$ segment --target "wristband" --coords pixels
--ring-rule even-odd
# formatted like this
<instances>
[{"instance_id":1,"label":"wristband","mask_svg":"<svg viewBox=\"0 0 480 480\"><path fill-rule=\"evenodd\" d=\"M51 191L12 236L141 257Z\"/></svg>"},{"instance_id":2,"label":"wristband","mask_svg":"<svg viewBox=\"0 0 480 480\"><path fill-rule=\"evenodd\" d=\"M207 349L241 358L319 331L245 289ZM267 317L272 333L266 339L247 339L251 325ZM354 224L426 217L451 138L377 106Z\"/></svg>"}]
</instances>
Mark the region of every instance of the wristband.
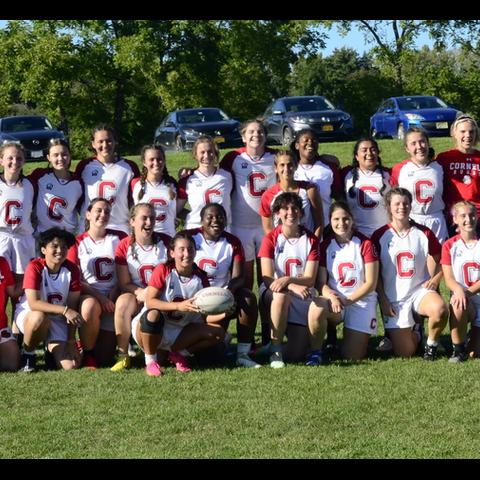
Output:
<instances>
[{"instance_id":1,"label":"wristband","mask_svg":"<svg viewBox=\"0 0 480 480\"><path fill-rule=\"evenodd\" d=\"M64 317L66 315L66 311L67 312L69 307L66 305L64 310L62 314Z\"/></svg>"}]
</instances>

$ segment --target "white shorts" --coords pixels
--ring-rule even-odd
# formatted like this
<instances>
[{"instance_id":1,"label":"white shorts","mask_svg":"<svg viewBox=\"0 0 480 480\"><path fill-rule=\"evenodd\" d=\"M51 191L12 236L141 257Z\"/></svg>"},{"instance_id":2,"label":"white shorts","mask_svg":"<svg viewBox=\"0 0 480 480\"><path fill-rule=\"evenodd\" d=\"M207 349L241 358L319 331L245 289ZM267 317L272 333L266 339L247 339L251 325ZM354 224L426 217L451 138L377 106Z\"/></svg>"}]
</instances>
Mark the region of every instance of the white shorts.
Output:
<instances>
[{"instance_id":1,"label":"white shorts","mask_svg":"<svg viewBox=\"0 0 480 480\"><path fill-rule=\"evenodd\" d=\"M0 234L0 256L4 256L7 260L13 273L20 274L24 274L26 268L31 259L35 258L36 254L35 247L35 240L33 236L25 236L20 238L5 234Z\"/></svg>"},{"instance_id":2,"label":"white shorts","mask_svg":"<svg viewBox=\"0 0 480 480\"><path fill-rule=\"evenodd\" d=\"M413 311L417 312L422 299L429 293L434 291L421 287L409 297L409 298L399 302L392 302L391 304L397 315L393 317L391 317L384 315L383 320L385 329L393 329L414 327L415 322L413 316Z\"/></svg>"},{"instance_id":3,"label":"white shorts","mask_svg":"<svg viewBox=\"0 0 480 480\"><path fill-rule=\"evenodd\" d=\"M440 243L442 243L449 238L445 217L440 211L440 213L428 215L423 215L415 214L411 213L410 216L414 221L429 228L433 232Z\"/></svg>"},{"instance_id":4,"label":"white shorts","mask_svg":"<svg viewBox=\"0 0 480 480\"><path fill-rule=\"evenodd\" d=\"M342 316L345 328L375 336L377 332L377 321L376 317L377 299L375 295L374 297L360 300L344 308L342 312Z\"/></svg>"},{"instance_id":5,"label":"white shorts","mask_svg":"<svg viewBox=\"0 0 480 480\"><path fill-rule=\"evenodd\" d=\"M15 337L14 337L10 328L8 327L4 327L6 328L0 329L0 345L9 341L15 341Z\"/></svg>"},{"instance_id":6,"label":"white shorts","mask_svg":"<svg viewBox=\"0 0 480 480\"><path fill-rule=\"evenodd\" d=\"M46 343L52 343L66 342L68 339L68 328L67 323L65 319L62 315L50 315L51 321L49 329L46 340ZM18 304L15 312L14 319L15 323L22 334L26 333L25 332L25 316L32 311L28 309L21 308L20 304Z\"/></svg>"},{"instance_id":7,"label":"white shorts","mask_svg":"<svg viewBox=\"0 0 480 480\"><path fill-rule=\"evenodd\" d=\"M245 256L245 261L250 261L255 260L260 248L261 243L265 235L262 226L255 227L249 228L232 226L231 227L231 233L239 238L244 250Z\"/></svg>"},{"instance_id":8,"label":"white shorts","mask_svg":"<svg viewBox=\"0 0 480 480\"><path fill-rule=\"evenodd\" d=\"M170 351L172 345L173 345L185 326L186 325L180 324L176 325L171 323L172 322L165 321L161 341L158 347L158 349ZM132 321L132 335L135 341L141 349L137 336L137 326L140 321L140 318L147 308L143 308L140 313L135 316Z\"/></svg>"}]
</instances>

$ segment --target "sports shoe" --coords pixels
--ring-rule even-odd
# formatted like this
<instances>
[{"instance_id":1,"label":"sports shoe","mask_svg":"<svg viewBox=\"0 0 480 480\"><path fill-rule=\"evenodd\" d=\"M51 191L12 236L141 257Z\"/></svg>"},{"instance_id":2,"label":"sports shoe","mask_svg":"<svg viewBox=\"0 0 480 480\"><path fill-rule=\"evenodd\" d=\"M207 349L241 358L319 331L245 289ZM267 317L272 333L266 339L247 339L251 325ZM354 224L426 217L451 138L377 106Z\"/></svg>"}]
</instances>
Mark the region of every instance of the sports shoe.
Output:
<instances>
[{"instance_id":1,"label":"sports shoe","mask_svg":"<svg viewBox=\"0 0 480 480\"><path fill-rule=\"evenodd\" d=\"M117 372L128 369L131 367L131 359L129 355L119 357L118 361L116 362L114 366L112 366L110 370L113 372Z\"/></svg>"},{"instance_id":2,"label":"sports shoe","mask_svg":"<svg viewBox=\"0 0 480 480\"><path fill-rule=\"evenodd\" d=\"M255 356L266 355L264 356L272 354L271 353L271 344L270 342L264 345L260 345L260 346L255 348L254 352L253 352Z\"/></svg>"},{"instance_id":3,"label":"sports shoe","mask_svg":"<svg viewBox=\"0 0 480 480\"><path fill-rule=\"evenodd\" d=\"M238 355L236 359L236 365L240 367L253 368L261 368L261 365L254 361L246 354L241 354L243 355Z\"/></svg>"},{"instance_id":4,"label":"sports shoe","mask_svg":"<svg viewBox=\"0 0 480 480\"><path fill-rule=\"evenodd\" d=\"M425 347L423 357L424 360L431 361L436 360L438 347L426 344Z\"/></svg>"},{"instance_id":5,"label":"sports shoe","mask_svg":"<svg viewBox=\"0 0 480 480\"><path fill-rule=\"evenodd\" d=\"M460 363L464 362L468 359L468 355L465 351L453 350L452 354L448 361L448 363Z\"/></svg>"},{"instance_id":6,"label":"sports shoe","mask_svg":"<svg viewBox=\"0 0 480 480\"><path fill-rule=\"evenodd\" d=\"M21 362L19 371L30 373L35 371L36 369L36 356L37 355L33 354L22 353L21 356Z\"/></svg>"},{"instance_id":7,"label":"sports shoe","mask_svg":"<svg viewBox=\"0 0 480 480\"><path fill-rule=\"evenodd\" d=\"M84 352L83 360L82 363L82 367L86 368L93 371L97 369L98 365L93 353L89 352Z\"/></svg>"},{"instance_id":8,"label":"sports shoe","mask_svg":"<svg viewBox=\"0 0 480 480\"><path fill-rule=\"evenodd\" d=\"M168 355L168 359L175 367L177 371L184 373L190 372L192 371L188 364L186 357L181 354L177 352L170 351Z\"/></svg>"},{"instance_id":9,"label":"sports shoe","mask_svg":"<svg viewBox=\"0 0 480 480\"><path fill-rule=\"evenodd\" d=\"M324 364L322 356L322 352L318 350L312 350L307 356L307 360L305 364L307 366L319 366L323 364Z\"/></svg>"},{"instance_id":10,"label":"sports shoe","mask_svg":"<svg viewBox=\"0 0 480 480\"><path fill-rule=\"evenodd\" d=\"M386 337L383 337L379 344L376 348L376 351L383 352L388 352L392 350L393 348L392 343L390 339Z\"/></svg>"},{"instance_id":11,"label":"sports shoe","mask_svg":"<svg viewBox=\"0 0 480 480\"><path fill-rule=\"evenodd\" d=\"M285 366L285 362L284 364L282 353L277 351L278 352L273 352L270 357L270 366L275 369L282 368L286 367Z\"/></svg>"},{"instance_id":12,"label":"sports shoe","mask_svg":"<svg viewBox=\"0 0 480 480\"><path fill-rule=\"evenodd\" d=\"M135 358L137 355L137 351L132 344L129 343L128 348L128 356L132 358Z\"/></svg>"},{"instance_id":13,"label":"sports shoe","mask_svg":"<svg viewBox=\"0 0 480 480\"><path fill-rule=\"evenodd\" d=\"M145 369L147 375L153 377L160 377L162 374L162 370L161 372L160 366L157 361L153 361L148 364Z\"/></svg>"},{"instance_id":14,"label":"sports shoe","mask_svg":"<svg viewBox=\"0 0 480 480\"><path fill-rule=\"evenodd\" d=\"M340 358L340 351L339 346L335 343L336 344L328 343L330 344L326 344L323 348L323 352L322 356L324 361L329 360L327 361L332 361L336 360Z\"/></svg>"}]
</instances>

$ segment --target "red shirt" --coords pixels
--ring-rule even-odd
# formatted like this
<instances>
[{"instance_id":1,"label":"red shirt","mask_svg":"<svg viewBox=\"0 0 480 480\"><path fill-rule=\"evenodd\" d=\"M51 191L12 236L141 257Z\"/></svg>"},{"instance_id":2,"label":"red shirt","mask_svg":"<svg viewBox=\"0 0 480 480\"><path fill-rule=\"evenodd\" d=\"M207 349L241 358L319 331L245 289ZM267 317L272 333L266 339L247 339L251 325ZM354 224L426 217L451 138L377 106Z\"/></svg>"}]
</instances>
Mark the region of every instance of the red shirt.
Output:
<instances>
[{"instance_id":1,"label":"red shirt","mask_svg":"<svg viewBox=\"0 0 480 480\"><path fill-rule=\"evenodd\" d=\"M14 278L8 263L5 258L0 256L0 329L6 328L8 325L8 319L6 313L6 305L8 297L7 291L7 287L15 284Z\"/></svg>"}]
</instances>

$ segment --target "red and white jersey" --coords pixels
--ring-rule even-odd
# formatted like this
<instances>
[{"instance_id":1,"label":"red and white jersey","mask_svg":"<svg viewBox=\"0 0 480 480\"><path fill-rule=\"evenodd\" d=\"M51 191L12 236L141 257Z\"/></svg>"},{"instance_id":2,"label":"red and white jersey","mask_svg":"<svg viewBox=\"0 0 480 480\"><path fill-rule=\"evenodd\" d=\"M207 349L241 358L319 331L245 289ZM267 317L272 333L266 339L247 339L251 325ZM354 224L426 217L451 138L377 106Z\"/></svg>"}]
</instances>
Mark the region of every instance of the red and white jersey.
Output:
<instances>
[{"instance_id":1,"label":"red and white jersey","mask_svg":"<svg viewBox=\"0 0 480 480\"><path fill-rule=\"evenodd\" d=\"M325 267L327 271L327 284L333 290L345 296L347 296L351 294L365 283L365 264L379 261L372 242L366 237L360 233L355 232L348 243L340 244L336 241L334 235L321 242L320 247L320 258L319 265ZM363 298L363 300L370 298L376 298L376 293L372 292Z\"/></svg>"},{"instance_id":2,"label":"red and white jersey","mask_svg":"<svg viewBox=\"0 0 480 480\"><path fill-rule=\"evenodd\" d=\"M180 302L191 298L200 290L209 286L209 282L205 273L194 264L191 277L182 277L171 264L159 264L154 270L148 285L157 288L160 292L159 299L168 302ZM163 312L168 323L169 321L172 325L185 326L190 323L199 322L203 322L203 318L201 314L197 312L184 312L175 311L171 312Z\"/></svg>"},{"instance_id":3,"label":"red and white jersey","mask_svg":"<svg viewBox=\"0 0 480 480\"><path fill-rule=\"evenodd\" d=\"M413 294L430 276L427 269L427 255L439 256L441 252L441 245L431 230L427 227L411 221L411 228L403 235L399 235L390 223L373 232L372 239L379 257L384 290L388 299L392 302L405 300Z\"/></svg>"},{"instance_id":4,"label":"red and white jersey","mask_svg":"<svg viewBox=\"0 0 480 480\"><path fill-rule=\"evenodd\" d=\"M300 180L312 183L316 185L321 196L324 218L324 225L329 224L329 211L332 195L342 190L340 174L336 166L327 163L317 159L313 165L307 164L299 164L294 176L295 180Z\"/></svg>"},{"instance_id":5,"label":"red and white jersey","mask_svg":"<svg viewBox=\"0 0 480 480\"><path fill-rule=\"evenodd\" d=\"M188 200L190 211L187 215L185 225L185 229L199 228L201 225L200 211L207 203L220 203L224 208L227 215L227 227L231 224L232 220L231 205L231 196L233 185L232 176L230 172L218 167L213 175L206 176L196 169L190 175L179 180L178 193L179 199L183 199Z\"/></svg>"},{"instance_id":6,"label":"red and white jersey","mask_svg":"<svg viewBox=\"0 0 480 480\"><path fill-rule=\"evenodd\" d=\"M8 326L8 319L6 313L6 309L8 297L7 288L9 286L13 286L15 282L13 274L7 261L4 257L0 256L0 331Z\"/></svg>"},{"instance_id":7,"label":"red and white jersey","mask_svg":"<svg viewBox=\"0 0 480 480\"><path fill-rule=\"evenodd\" d=\"M301 197L304 214L301 220L301 224L305 226L308 230L313 231L315 230L314 220L312 214L310 200L307 193L307 190L312 187L316 188L316 186L307 182L301 181L297 182L299 189L297 193ZM271 217L273 204L277 196L283 193L279 183L277 183L262 194L259 214L263 217ZM273 218L273 222L274 226L277 226L279 222L278 216L276 214Z\"/></svg>"},{"instance_id":8,"label":"red and white jersey","mask_svg":"<svg viewBox=\"0 0 480 480\"><path fill-rule=\"evenodd\" d=\"M76 176L81 179L84 185L84 202L81 209L80 230L83 231L85 218L85 212L91 200L97 197L101 197L107 199L110 203L112 207L108 228L117 230L121 230L127 233L129 232L129 200L131 200L129 187L132 179L140 174L138 166L132 161L121 158L114 163L104 164L95 158L90 158L82 161L77 165L76 172Z\"/></svg>"},{"instance_id":9,"label":"red and white jersey","mask_svg":"<svg viewBox=\"0 0 480 480\"><path fill-rule=\"evenodd\" d=\"M245 258L243 248L239 239L235 236L227 232L223 232L217 241L211 241L204 238L202 228L185 231L193 238L196 245L195 263L199 266L199 268L206 272L210 285L218 287L226 287L231 278L232 269L234 261L244 262Z\"/></svg>"},{"instance_id":10,"label":"red and white jersey","mask_svg":"<svg viewBox=\"0 0 480 480\"><path fill-rule=\"evenodd\" d=\"M386 224L389 220L384 200L384 196L390 189L390 169L383 167L383 177L382 172L378 169L373 171L363 170L357 167L358 178L353 189L355 196L350 198L349 192L353 184L353 170L352 166L346 166L341 172L346 198L352 214L357 230L370 238L374 231ZM385 189L380 193L384 185Z\"/></svg>"},{"instance_id":11,"label":"red and white jersey","mask_svg":"<svg viewBox=\"0 0 480 480\"><path fill-rule=\"evenodd\" d=\"M474 243L466 244L460 235L456 235L445 242L442 247L441 260L441 265L451 265L455 280L466 288L470 287L480 279L480 243L478 240ZM477 292L476 297L480 296Z\"/></svg>"},{"instance_id":12,"label":"red and white jersey","mask_svg":"<svg viewBox=\"0 0 480 480\"><path fill-rule=\"evenodd\" d=\"M135 241L132 246L130 236L123 238L118 245L115 252L115 264L127 266L133 283L138 286L144 288L147 286L153 271L158 264L167 262L168 256L168 249L171 238L167 235L159 233L155 233L153 237L153 245L143 246Z\"/></svg>"},{"instance_id":13,"label":"red and white jersey","mask_svg":"<svg viewBox=\"0 0 480 480\"><path fill-rule=\"evenodd\" d=\"M163 180L159 183L153 183L145 180L145 189L143 197L140 200L139 195L142 187L140 176L133 179L130 186L134 204L143 203L149 203L153 205L156 213L156 218L154 230L159 233L164 233L172 237L176 234L175 222L176 214L177 190L177 185L175 181L166 184Z\"/></svg>"},{"instance_id":14,"label":"red and white jersey","mask_svg":"<svg viewBox=\"0 0 480 480\"><path fill-rule=\"evenodd\" d=\"M81 288L80 276L80 272L77 265L66 259L57 273L50 273L48 269L44 258L36 258L29 263L26 269L23 281L23 290L29 289L39 291L41 300L45 301L52 304L65 305L70 292L79 292ZM25 292L19 301L19 308L26 310L31 310L28 304Z\"/></svg>"},{"instance_id":15,"label":"red and white jersey","mask_svg":"<svg viewBox=\"0 0 480 480\"><path fill-rule=\"evenodd\" d=\"M273 260L275 269L275 278L279 278L283 276L299 277L303 276L307 261L319 261L319 245L318 238L311 232L300 226L300 237L292 239L287 239L282 232L282 226L280 225L273 230L263 239L258 255L259 258L265 257Z\"/></svg>"},{"instance_id":16,"label":"red and white jersey","mask_svg":"<svg viewBox=\"0 0 480 480\"><path fill-rule=\"evenodd\" d=\"M274 165L274 161L275 151L266 147L264 154L255 159L248 155L245 147L226 153L219 166L232 174L234 186L231 198L232 224L237 228L244 228L261 227L261 219L258 213L260 207L262 194L270 187L277 183Z\"/></svg>"},{"instance_id":17,"label":"red and white jersey","mask_svg":"<svg viewBox=\"0 0 480 480\"><path fill-rule=\"evenodd\" d=\"M96 241L86 232L81 234L76 237L76 243L69 249L67 258L80 267L83 280L93 288L105 295L117 287L117 277L115 265L115 252L118 245L121 240L127 236L124 232L107 229L106 235L103 239Z\"/></svg>"},{"instance_id":18,"label":"red and white jersey","mask_svg":"<svg viewBox=\"0 0 480 480\"><path fill-rule=\"evenodd\" d=\"M13 185L8 185L0 177L0 234L4 233L17 236L32 235L33 229L31 219L34 195L34 189L32 184L28 178L23 177Z\"/></svg>"},{"instance_id":19,"label":"red and white jersey","mask_svg":"<svg viewBox=\"0 0 480 480\"><path fill-rule=\"evenodd\" d=\"M443 193L448 212L455 203L462 200L472 201L476 206L480 215L480 151L476 150L470 154L465 154L456 149L453 149L448 151L441 153L436 157L436 161L442 166L444 175L444 184Z\"/></svg>"},{"instance_id":20,"label":"red and white jersey","mask_svg":"<svg viewBox=\"0 0 480 480\"><path fill-rule=\"evenodd\" d=\"M55 174L53 168L38 168L28 176L34 187L35 193L35 212L37 220L36 232L42 232L50 228L57 227L64 229L72 233L76 233L78 226L78 217L81 205L83 201L83 187L81 181L73 175L69 180L60 179Z\"/></svg>"},{"instance_id":21,"label":"red and white jersey","mask_svg":"<svg viewBox=\"0 0 480 480\"><path fill-rule=\"evenodd\" d=\"M407 189L412 195L412 213L418 215L429 215L443 213L445 206L443 199L443 178L444 174L441 166L437 161L432 161L426 165L418 165L408 159L395 165L392 169L391 185L401 187Z\"/></svg>"}]
</instances>

